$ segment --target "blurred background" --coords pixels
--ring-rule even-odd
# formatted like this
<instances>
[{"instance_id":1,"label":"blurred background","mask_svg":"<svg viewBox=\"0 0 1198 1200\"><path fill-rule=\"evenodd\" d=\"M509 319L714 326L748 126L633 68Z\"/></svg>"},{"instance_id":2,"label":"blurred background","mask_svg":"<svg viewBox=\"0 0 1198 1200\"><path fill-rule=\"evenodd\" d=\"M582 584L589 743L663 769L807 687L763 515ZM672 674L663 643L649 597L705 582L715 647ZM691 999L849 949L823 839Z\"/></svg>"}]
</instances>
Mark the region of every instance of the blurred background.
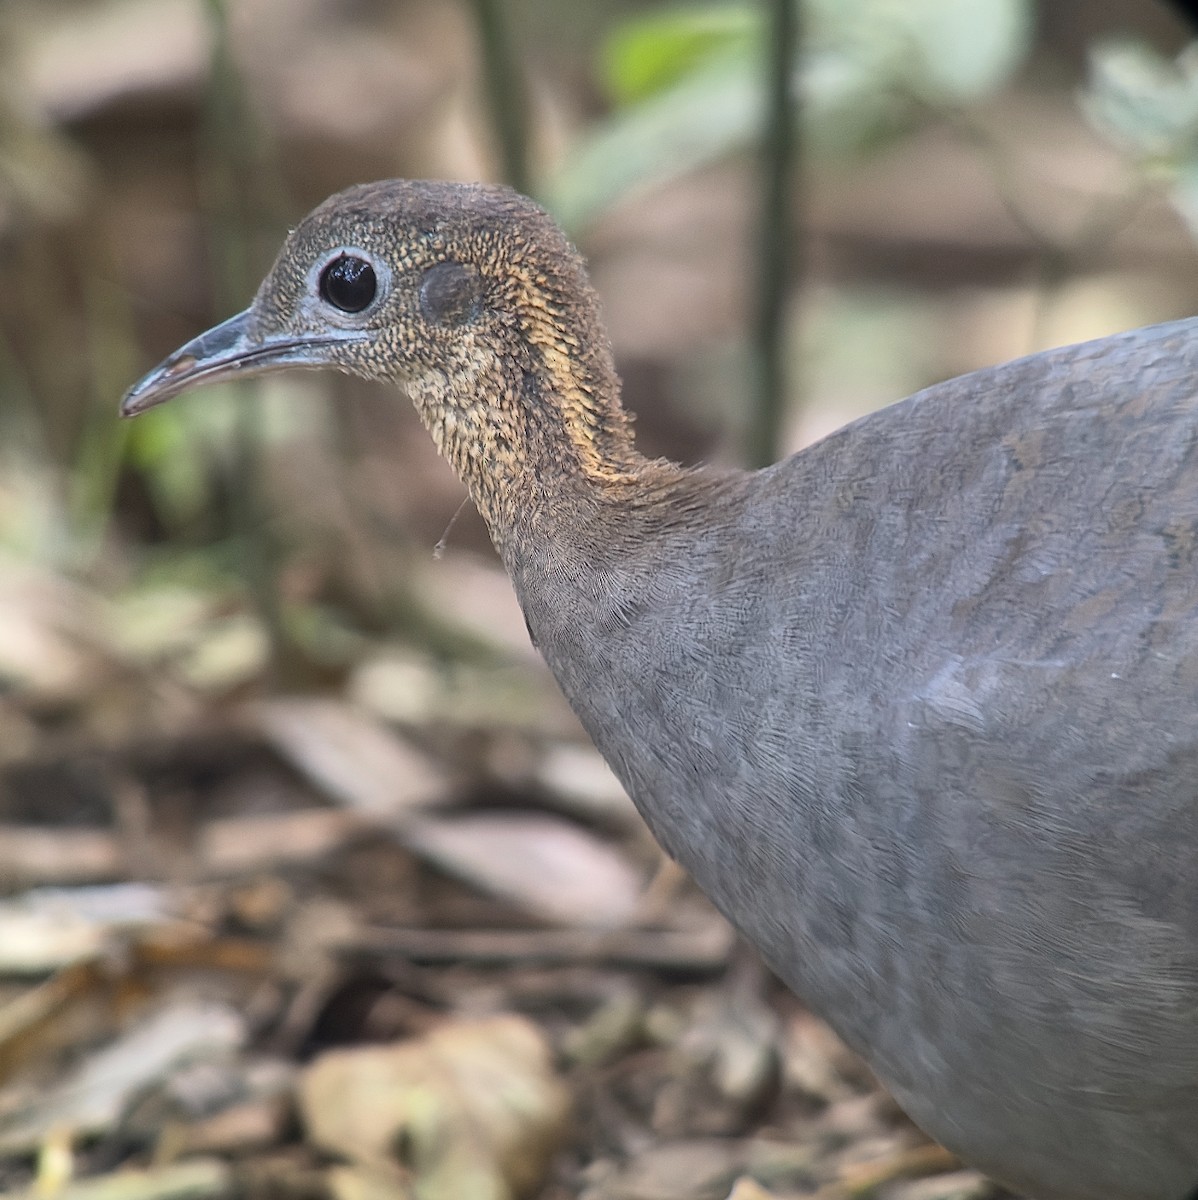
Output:
<instances>
[{"instance_id":1,"label":"blurred background","mask_svg":"<svg viewBox=\"0 0 1198 1200\"><path fill-rule=\"evenodd\" d=\"M546 204L590 260L643 449L685 462L764 463L936 380L1037 350L1192 313L1198 308L1198 55L1173 8L1140 0L816 0L725 3L521 0L4 0L0 5L0 1196L266 1196L694 1199L869 1196L916 1200L1001 1194L921 1139L841 1047L769 978L657 851L539 664L481 522L433 448L403 396L340 376L299 375L201 391L129 423L115 417L125 387L186 339L247 305L288 228L329 193L358 181L395 176L507 180Z\"/></svg>"}]
</instances>

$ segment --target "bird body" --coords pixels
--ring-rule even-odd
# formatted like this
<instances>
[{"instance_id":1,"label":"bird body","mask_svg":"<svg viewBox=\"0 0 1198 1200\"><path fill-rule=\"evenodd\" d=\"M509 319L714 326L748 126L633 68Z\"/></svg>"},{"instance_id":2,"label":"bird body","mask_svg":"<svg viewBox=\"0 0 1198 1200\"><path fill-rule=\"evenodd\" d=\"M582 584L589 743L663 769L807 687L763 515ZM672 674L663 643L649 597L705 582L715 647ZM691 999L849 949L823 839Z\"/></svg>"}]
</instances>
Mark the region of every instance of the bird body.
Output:
<instances>
[{"instance_id":1,"label":"bird body","mask_svg":"<svg viewBox=\"0 0 1198 1200\"><path fill-rule=\"evenodd\" d=\"M651 507L605 511L578 528L576 504L554 510L564 526L505 557L535 640L575 710L662 843L785 979L863 1055L916 1121L969 1161L1038 1197L1177 1200L1198 1174L1198 594L1192 583L1198 540L1198 323L1186 322L1020 361L943 385L860 421L763 473L684 476Z\"/></svg>"},{"instance_id":2,"label":"bird body","mask_svg":"<svg viewBox=\"0 0 1198 1200\"><path fill-rule=\"evenodd\" d=\"M294 232L250 310L180 350L128 394L124 410L135 413L205 378L290 365L336 367L402 384L487 519L536 643L578 715L660 841L784 979L854 1047L925 1130L986 1172L1043 1200L1176 1200L1198 1181L1198 519L1198 322L1181 322L1042 354L932 387L760 472L687 470L635 452L596 302L577 255L540 209L502 189L398 182L354 189L325 203ZM345 309L337 274L357 271L346 259L369 265L379 287L360 310Z\"/></svg>"}]
</instances>

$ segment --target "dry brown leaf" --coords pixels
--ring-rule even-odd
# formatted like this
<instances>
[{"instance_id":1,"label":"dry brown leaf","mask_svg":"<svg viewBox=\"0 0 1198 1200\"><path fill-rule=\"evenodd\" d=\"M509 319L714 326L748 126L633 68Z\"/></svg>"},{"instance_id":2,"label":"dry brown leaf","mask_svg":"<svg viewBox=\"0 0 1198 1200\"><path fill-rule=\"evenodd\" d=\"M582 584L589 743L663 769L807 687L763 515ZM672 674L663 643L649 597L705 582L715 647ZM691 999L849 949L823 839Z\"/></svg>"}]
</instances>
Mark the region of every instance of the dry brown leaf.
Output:
<instances>
[{"instance_id":1,"label":"dry brown leaf","mask_svg":"<svg viewBox=\"0 0 1198 1200\"><path fill-rule=\"evenodd\" d=\"M241 1153L272 1145L283 1137L291 1116L288 1104L279 1096L253 1099L229 1106L210 1117L193 1122L179 1130L180 1151L189 1155L200 1153Z\"/></svg>"},{"instance_id":2,"label":"dry brown leaf","mask_svg":"<svg viewBox=\"0 0 1198 1200\"><path fill-rule=\"evenodd\" d=\"M801 1143L758 1137L741 1140L722 1137L690 1138L650 1143L595 1190L584 1191L581 1200L722 1200L741 1200L742 1192L728 1192L738 1186L748 1189L752 1177L769 1179L772 1191L759 1194L773 1197L777 1189L787 1188L776 1199L785 1200L792 1188L800 1195L808 1194L813 1162L811 1149ZM747 1189L743 1200L757 1200L758 1194Z\"/></svg>"},{"instance_id":3,"label":"dry brown leaf","mask_svg":"<svg viewBox=\"0 0 1198 1200\"><path fill-rule=\"evenodd\" d=\"M332 799L357 812L384 820L400 819L415 809L422 809L448 800L452 792L446 776L431 761L366 712L338 701L289 698L269 701L256 708L257 722L277 750Z\"/></svg>"},{"instance_id":4,"label":"dry brown leaf","mask_svg":"<svg viewBox=\"0 0 1198 1200\"><path fill-rule=\"evenodd\" d=\"M576 826L546 814L472 815L454 819L418 821L401 832L405 844L449 873L490 894L509 901L546 920L566 925L600 928L614 928L634 917L642 890L640 875L613 846Z\"/></svg>"},{"instance_id":5,"label":"dry brown leaf","mask_svg":"<svg viewBox=\"0 0 1198 1200\"><path fill-rule=\"evenodd\" d=\"M522 967L532 964L617 964L624 967L695 974L717 974L727 966L734 939L732 928L714 912L706 922L679 929L646 929L631 927L619 930L537 929L464 929L395 927L364 929L339 947L343 952L423 963L460 965L473 962Z\"/></svg>"},{"instance_id":6,"label":"dry brown leaf","mask_svg":"<svg viewBox=\"0 0 1198 1200\"><path fill-rule=\"evenodd\" d=\"M216 819L205 823L197 835L195 857L202 876L235 876L276 869L284 865L316 860L334 852L368 826L366 820L355 813L319 808L299 812Z\"/></svg>"},{"instance_id":7,"label":"dry brown leaf","mask_svg":"<svg viewBox=\"0 0 1198 1200\"><path fill-rule=\"evenodd\" d=\"M506 1200L526 1194L540 1182L550 1156L563 1136L570 1096L553 1071L548 1044L534 1025L519 1016L505 1015L486 1019L450 1021L421 1039L395 1045L329 1052L316 1061L303 1075L298 1096L309 1141L360 1166L387 1173L400 1166L407 1171L413 1195L423 1200ZM341 1195L375 1196L356 1175Z\"/></svg>"},{"instance_id":8,"label":"dry brown leaf","mask_svg":"<svg viewBox=\"0 0 1198 1200\"><path fill-rule=\"evenodd\" d=\"M96 882L118 877L125 865L123 850L117 837L104 830L92 828L70 828L0 824L0 888L7 890L37 884L75 884ZM0 961L5 956L0 948Z\"/></svg>"},{"instance_id":9,"label":"dry brown leaf","mask_svg":"<svg viewBox=\"0 0 1198 1200\"><path fill-rule=\"evenodd\" d=\"M886 1153L866 1161L851 1163L845 1167L833 1187L846 1196L867 1196L883 1186L900 1179L919 1179L926 1176L949 1172L956 1174L961 1163L952 1153L937 1144L924 1141L917 1145L897 1146ZM965 1173L973 1176L972 1182L976 1184L980 1179L972 1173ZM868 1144L862 1139L858 1146Z\"/></svg>"}]
</instances>

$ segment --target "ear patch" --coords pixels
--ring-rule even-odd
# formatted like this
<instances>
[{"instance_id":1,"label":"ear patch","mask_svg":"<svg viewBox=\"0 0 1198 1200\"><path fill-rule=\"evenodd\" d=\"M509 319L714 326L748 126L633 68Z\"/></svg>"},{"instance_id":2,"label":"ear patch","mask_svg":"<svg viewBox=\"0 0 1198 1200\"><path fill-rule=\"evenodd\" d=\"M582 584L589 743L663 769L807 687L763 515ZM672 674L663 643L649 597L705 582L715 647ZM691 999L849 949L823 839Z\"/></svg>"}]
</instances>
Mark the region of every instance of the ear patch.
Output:
<instances>
[{"instance_id":1,"label":"ear patch","mask_svg":"<svg viewBox=\"0 0 1198 1200\"><path fill-rule=\"evenodd\" d=\"M424 272L419 291L419 301L422 314L430 323L448 326L466 324L476 316L481 306L481 278L472 266L453 261L445 261L433 265Z\"/></svg>"}]
</instances>

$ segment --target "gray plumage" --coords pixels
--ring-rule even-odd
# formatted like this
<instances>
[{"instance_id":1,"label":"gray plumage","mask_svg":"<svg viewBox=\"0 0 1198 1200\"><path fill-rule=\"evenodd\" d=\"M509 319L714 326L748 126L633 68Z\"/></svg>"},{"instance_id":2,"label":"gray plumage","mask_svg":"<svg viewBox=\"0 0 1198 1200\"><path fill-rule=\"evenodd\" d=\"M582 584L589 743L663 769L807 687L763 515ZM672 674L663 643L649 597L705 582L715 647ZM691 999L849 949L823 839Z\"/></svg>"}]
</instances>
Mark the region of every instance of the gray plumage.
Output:
<instances>
[{"instance_id":1,"label":"gray plumage","mask_svg":"<svg viewBox=\"0 0 1198 1200\"><path fill-rule=\"evenodd\" d=\"M1198 320L1163 326L1039 355L942 384L853 424L777 466L755 473L688 471L636 458L623 422L592 295L572 251L534 206L498 189L392 183L333 197L295 232L242 324L239 348L206 349L217 374L295 364L297 329L313 340L310 361L401 381L486 515L536 641L572 705L661 842L809 1005L863 1055L916 1121L966 1160L1043 1200L1175 1200L1198 1183L1198 540ZM361 322L330 321L358 333L331 350L298 281L345 244L390 264L388 290ZM445 258L468 263L480 282L449 315L430 313L422 275ZM140 411L191 383L198 338L131 391L125 410ZM261 347L286 338L277 363Z\"/></svg>"}]
</instances>

